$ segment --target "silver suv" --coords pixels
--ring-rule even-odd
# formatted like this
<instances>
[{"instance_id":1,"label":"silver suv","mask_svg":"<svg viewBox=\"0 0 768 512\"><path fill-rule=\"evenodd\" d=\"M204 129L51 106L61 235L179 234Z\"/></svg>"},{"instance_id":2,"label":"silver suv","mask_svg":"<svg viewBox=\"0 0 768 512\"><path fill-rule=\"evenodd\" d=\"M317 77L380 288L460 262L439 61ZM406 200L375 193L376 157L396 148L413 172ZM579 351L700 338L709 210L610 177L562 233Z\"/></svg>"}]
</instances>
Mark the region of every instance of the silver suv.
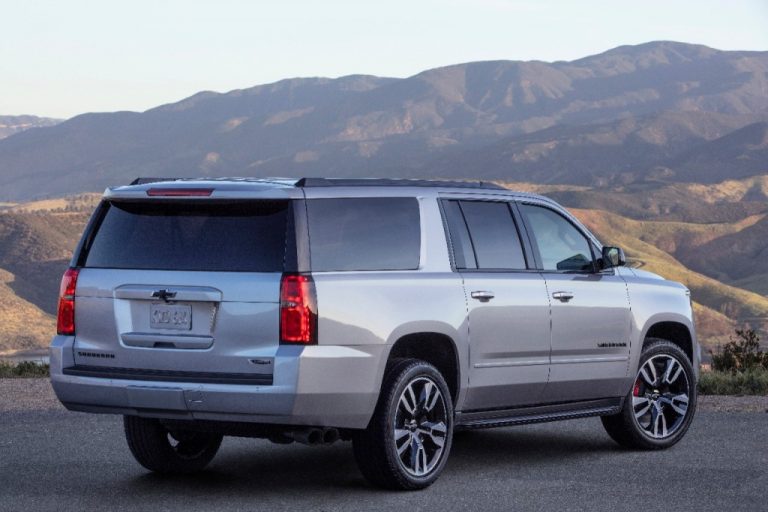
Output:
<instances>
[{"instance_id":1,"label":"silver suv","mask_svg":"<svg viewBox=\"0 0 768 512\"><path fill-rule=\"evenodd\" d=\"M160 473L199 471L211 461L225 435L265 438L274 442L320 444L351 439L359 469L371 483L389 488L419 489L435 481L445 466L455 431L601 415L607 433L622 446L647 449L669 448L683 437L694 416L700 351L695 335L689 291L681 285L626 265L621 249L604 246L570 214L552 200L483 183L307 178L303 179L139 179L130 185L108 189L88 226L62 282L58 313L58 333L51 345L51 379L58 398L70 410L123 415L127 443L139 464Z\"/></svg>"}]
</instances>

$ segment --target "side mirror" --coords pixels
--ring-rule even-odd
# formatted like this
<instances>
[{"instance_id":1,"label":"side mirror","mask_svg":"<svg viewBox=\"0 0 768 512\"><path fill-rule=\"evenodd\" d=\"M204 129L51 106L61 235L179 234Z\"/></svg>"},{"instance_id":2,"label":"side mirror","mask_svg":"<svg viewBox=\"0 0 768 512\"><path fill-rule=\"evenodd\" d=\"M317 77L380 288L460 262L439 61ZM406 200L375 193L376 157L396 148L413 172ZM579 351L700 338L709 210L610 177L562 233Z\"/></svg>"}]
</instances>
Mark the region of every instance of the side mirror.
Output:
<instances>
[{"instance_id":1,"label":"side mirror","mask_svg":"<svg viewBox=\"0 0 768 512\"><path fill-rule=\"evenodd\" d=\"M610 268L614 267L623 266L626 264L626 258L623 250L618 247L604 246L602 249L603 268Z\"/></svg>"}]
</instances>

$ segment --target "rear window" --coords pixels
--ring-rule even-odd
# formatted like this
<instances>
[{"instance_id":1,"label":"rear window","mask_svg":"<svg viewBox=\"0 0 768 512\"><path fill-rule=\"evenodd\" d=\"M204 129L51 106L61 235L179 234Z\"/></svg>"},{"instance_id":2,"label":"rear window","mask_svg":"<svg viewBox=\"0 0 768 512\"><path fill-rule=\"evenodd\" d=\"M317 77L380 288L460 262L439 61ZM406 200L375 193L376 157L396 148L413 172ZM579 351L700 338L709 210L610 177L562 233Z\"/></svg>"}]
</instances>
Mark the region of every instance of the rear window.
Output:
<instances>
[{"instance_id":1,"label":"rear window","mask_svg":"<svg viewBox=\"0 0 768 512\"><path fill-rule=\"evenodd\" d=\"M420 256L420 221L418 203L415 198L340 198L336 199L313 199L307 201L308 218L311 252L311 263L313 271L394 270L418 269Z\"/></svg>"},{"instance_id":2,"label":"rear window","mask_svg":"<svg viewBox=\"0 0 768 512\"><path fill-rule=\"evenodd\" d=\"M154 201L138 203L112 203L108 205L86 254L84 266L98 268L216 271L282 272L286 249L286 237L289 201L255 201L223 204L210 202L187 203Z\"/></svg>"}]
</instances>

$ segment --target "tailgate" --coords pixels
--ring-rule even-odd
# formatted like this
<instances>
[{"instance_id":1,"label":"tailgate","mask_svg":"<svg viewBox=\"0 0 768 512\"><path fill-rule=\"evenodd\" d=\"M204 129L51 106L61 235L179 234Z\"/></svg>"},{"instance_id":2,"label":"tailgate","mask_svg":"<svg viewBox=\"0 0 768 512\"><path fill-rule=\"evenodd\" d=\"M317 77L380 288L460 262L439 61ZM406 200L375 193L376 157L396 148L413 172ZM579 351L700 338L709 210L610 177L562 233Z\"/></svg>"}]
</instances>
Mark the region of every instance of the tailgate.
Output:
<instances>
[{"instance_id":1,"label":"tailgate","mask_svg":"<svg viewBox=\"0 0 768 512\"><path fill-rule=\"evenodd\" d=\"M74 359L77 365L98 366L112 368L221 373L272 373L271 361L279 345L279 299L280 273L232 273L111 270L81 269L76 297L76 333Z\"/></svg>"}]
</instances>

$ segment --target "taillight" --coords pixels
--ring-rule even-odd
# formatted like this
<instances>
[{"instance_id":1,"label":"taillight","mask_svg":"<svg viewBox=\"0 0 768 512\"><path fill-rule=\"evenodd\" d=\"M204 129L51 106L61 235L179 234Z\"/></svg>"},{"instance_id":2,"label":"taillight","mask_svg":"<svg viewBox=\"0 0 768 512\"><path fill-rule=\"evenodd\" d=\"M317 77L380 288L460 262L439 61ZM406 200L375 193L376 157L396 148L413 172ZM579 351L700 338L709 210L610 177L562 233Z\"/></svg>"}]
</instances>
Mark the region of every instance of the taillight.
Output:
<instances>
[{"instance_id":1,"label":"taillight","mask_svg":"<svg viewBox=\"0 0 768 512\"><path fill-rule=\"evenodd\" d=\"M299 274L284 274L281 281L280 300L280 343L305 344L317 344L317 311L316 294L312 276Z\"/></svg>"},{"instance_id":2,"label":"taillight","mask_svg":"<svg viewBox=\"0 0 768 512\"><path fill-rule=\"evenodd\" d=\"M61 335L75 335L75 294L77 281L79 270L75 268L70 268L65 271L61 281L57 319L57 332Z\"/></svg>"}]
</instances>

